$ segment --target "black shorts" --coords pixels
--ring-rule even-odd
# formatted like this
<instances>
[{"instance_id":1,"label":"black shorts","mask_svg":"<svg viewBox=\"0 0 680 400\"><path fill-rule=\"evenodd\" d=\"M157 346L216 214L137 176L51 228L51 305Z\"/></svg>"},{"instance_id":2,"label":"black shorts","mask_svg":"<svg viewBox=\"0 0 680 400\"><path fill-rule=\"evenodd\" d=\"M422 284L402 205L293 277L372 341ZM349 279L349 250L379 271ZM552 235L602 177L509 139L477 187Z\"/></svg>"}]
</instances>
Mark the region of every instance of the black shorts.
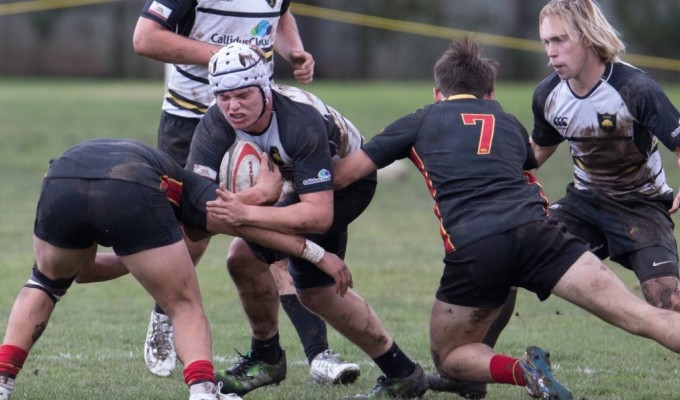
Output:
<instances>
[{"instance_id":1,"label":"black shorts","mask_svg":"<svg viewBox=\"0 0 680 400\"><path fill-rule=\"evenodd\" d=\"M157 148L168 154L179 164L183 167L185 167L190 148L191 141L196 127L200 121L200 118L189 118L176 116L163 111L161 114L159 126L157 134Z\"/></svg>"},{"instance_id":2,"label":"black shorts","mask_svg":"<svg viewBox=\"0 0 680 400\"><path fill-rule=\"evenodd\" d=\"M334 193L334 217L331 226L323 235L304 235L328 251L334 253L344 260L348 237L348 225L358 217L369 205L375 192L376 184L376 174L358 181L347 187ZM300 289L329 286L335 283L333 278L325 273L313 264L298 257L290 257L288 267L296 288ZM251 248L260 258L269 263L283 259L289 255L263 247L252 242L248 242ZM281 207L299 202L298 194L292 193L275 205Z\"/></svg>"},{"instance_id":3,"label":"black shorts","mask_svg":"<svg viewBox=\"0 0 680 400\"><path fill-rule=\"evenodd\" d=\"M496 308L504 303L512 286L522 287L535 293L541 301L547 299L555 285L576 260L588 250L587 243L568 233L565 227L557 221L547 219L529 223L509 231L482 239L447 254L444 259L445 266L436 295L437 299L446 303L477 308Z\"/></svg>"},{"instance_id":4,"label":"black shorts","mask_svg":"<svg viewBox=\"0 0 680 400\"><path fill-rule=\"evenodd\" d=\"M44 179L37 210L33 233L39 238L57 247L72 249L83 249L92 246L95 242L103 246L110 247L119 255L126 255L149 249L172 244L182 240L182 234L178 220L164 192L146 186L118 180L68 179Z\"/></svg>"},{"instance_id":5,"label":"black shorts","mask_svg":"<svg viewBox=\"0 0 680 400\"><path fill-rule=\"evenodd\" d=\"M627 195L613 197L602 192L577 190L570 184L564 197L550 206L551 214L565 224L569 232L586 240L589 244L592 252L602 259L607 257L627 268L633 270L641 282L660 276L678 276L678 258L676 241L674 235L674 224L667 210L671 207L673 199L672 193L655 198Z\"/></svg>"}]
</instances>

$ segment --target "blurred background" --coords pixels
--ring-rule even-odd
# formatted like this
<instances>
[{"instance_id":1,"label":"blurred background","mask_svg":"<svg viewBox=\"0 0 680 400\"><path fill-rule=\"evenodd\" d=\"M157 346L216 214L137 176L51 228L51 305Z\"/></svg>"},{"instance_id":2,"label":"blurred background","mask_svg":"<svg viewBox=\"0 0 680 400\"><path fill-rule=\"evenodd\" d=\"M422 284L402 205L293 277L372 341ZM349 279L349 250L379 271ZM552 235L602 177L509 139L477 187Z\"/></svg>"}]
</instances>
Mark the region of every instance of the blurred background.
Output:
<instances>
[{"instance_id":1,"label":"blurred background","mask_svg":"<svg viewBox=\"0 0 680 400\"><path fill-rule=\"evenodd\" d=\"M468 32L484 46L486 54L499 60L502 64L499 81L538 81L548 72L543 47L538 39L537 16L545 0L302 0L294 2L292 7L306 48L316 59L315 79L431 80L431 67L451 39ZM162 64L137 55L132 50L131 40L133 29L143 4L143 0L0 0L0 75L108 78L162 79L165 70ZM680 84L680 28L680 0L641 1L637 0L600 0L602 6L613 25L621 32L628 49L624 59L649 72L660 82ZM284 79L291 75L287 63L278 62L277 78Z\"/></svg>"}]
</instances>

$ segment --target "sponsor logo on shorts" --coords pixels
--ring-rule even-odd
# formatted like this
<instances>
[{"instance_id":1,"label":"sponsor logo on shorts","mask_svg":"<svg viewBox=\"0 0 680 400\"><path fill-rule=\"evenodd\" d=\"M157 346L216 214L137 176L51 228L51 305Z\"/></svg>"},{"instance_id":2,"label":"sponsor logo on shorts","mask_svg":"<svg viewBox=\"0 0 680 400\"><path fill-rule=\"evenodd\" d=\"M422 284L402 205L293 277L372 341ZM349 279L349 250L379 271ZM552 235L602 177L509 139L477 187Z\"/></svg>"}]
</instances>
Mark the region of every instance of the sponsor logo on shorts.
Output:
<instances>
[{"instance_id":1,"label":"sponsor logo on shorts","mask_svg":"<svg viewBox=\"0 0 680 400\"><path fill-rule=\"evenodd\" d=\"M656 267L665 264L673 262L669 260L660 262L653 261L652 266L652 267Z\"/></svg>"},{"instance_id":2,"label":"sponsor logo on shorts","mask_svg":"<svg viewBox=\"0 0 680 400\"><path fill-rule=\"evenodd\" d=\"M313 178L307 179L303 181L303 185L307 186L308 185L320 183L327 182L331 180L331 172L326 169L321 169L318 174L316 178Z\"/></svg>"}]
</instances>

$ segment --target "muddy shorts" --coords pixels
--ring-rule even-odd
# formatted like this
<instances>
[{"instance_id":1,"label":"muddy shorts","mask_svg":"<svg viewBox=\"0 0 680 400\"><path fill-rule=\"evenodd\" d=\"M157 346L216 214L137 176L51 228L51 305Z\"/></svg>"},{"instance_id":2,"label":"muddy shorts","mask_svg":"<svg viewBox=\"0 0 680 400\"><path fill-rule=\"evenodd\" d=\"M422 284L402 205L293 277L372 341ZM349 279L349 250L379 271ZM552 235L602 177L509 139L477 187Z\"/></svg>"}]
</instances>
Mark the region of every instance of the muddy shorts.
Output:
<instances>
[{"instance_id":1,"label":"muddy shorts","mask_svg":"<svg viewBox=\"0 0 680 400\"><path fill-rule=\"evenodd\" d=\"M678 265L677 246L673 231L674 224L667 210L671 207L673 199L672 193L653 198L629 195L612 196L602 192L577 190L570 184L564 197L550 206L550 214L565 224L569 232L587 241L592 252L602 259L608 258L633 271L641 282L660 276L678 276Z\"/></svg>"},{"instance_id":2,"label":"muddy shorts","mask_svg":"<svg viewBox=\"0 0 680 400\"><path fill-rule=\"evenodd\" d=\"M444 259L445 266L436 295L437 299L446 303L475 308L498 308L504 303L512 286L522 287L535 293L540 300L545 300L559 280L581 255L588 251L588 246L584 241L567 232L565 226L556 220L545 218L499 234L490 236L458 249L447 254Z\"/></svg>"}]
</instances>

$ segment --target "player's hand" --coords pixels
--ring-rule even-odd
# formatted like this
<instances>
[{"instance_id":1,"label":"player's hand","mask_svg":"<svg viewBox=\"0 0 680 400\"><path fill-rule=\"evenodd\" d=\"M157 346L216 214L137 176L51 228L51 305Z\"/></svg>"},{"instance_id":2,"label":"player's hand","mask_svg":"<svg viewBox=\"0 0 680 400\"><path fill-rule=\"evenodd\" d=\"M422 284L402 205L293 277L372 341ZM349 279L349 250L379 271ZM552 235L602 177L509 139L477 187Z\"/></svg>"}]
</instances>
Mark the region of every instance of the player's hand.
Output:
<instances>
[{"instance_id":1,"label":"player's hand","mask_svg":"<svg viewBox=\"0 0 680 400\"><path fill-rule=\"evenodd\" d=\"M235 194L228 191L221 183L216 191L217 199L206 202L206 208L207 212L217 219L225 222L233 226L238 226L242 225L246 219L243 217L247 215L248 207L239 200Z\"/></svg>"},{"instance_id":2,"label":"player's hand","mask_svg":"<svg viewBox=\"0 0 680 400\"><path fill-rule=\"evenodd\" d=\"M315 62L311 54L301 49L293 49L289 57L295 79L302 84L312 83L313 79Z\"/></svg>"},{"instance_id":3,"label":"player's hand","mask_svg":"<svg viewBox=\"0 0 680 400\"><path fill-rule=\"evenodd\" d=\"M266 152L262 152L260 156L260 168L256 183L251 190L256 190L260 191L261 195L265 200L266 205L276 202L280 198L283 186L283 180L279 167L270 161Z\"/></svg>"},{"instance_id":4,"label":"player's hand","mask_svg":"<svg viewBox=\"0 0 680 400\"><path fill-rule=\"evenodd\" d=\"M668 211L670 214L674 214L676 212L680 209L680 190L676 193L678 193L675 197L673 201L672 206Z\"/></svg>"},{"instance_id":5,"label":"player's hand","mask_svg":"<svg viewBox=\"0 0 680 400\"><path fill-rule=\"evenodd\" d=\"M336 285L336 291L340 296L344 296L347 293L348 289L353 287L353 282L351 272L343 260L339 258L336 254L326 251L322 259L317 264L318 267L327 274L334 278Z\"/></svg>"}]
</instances>

